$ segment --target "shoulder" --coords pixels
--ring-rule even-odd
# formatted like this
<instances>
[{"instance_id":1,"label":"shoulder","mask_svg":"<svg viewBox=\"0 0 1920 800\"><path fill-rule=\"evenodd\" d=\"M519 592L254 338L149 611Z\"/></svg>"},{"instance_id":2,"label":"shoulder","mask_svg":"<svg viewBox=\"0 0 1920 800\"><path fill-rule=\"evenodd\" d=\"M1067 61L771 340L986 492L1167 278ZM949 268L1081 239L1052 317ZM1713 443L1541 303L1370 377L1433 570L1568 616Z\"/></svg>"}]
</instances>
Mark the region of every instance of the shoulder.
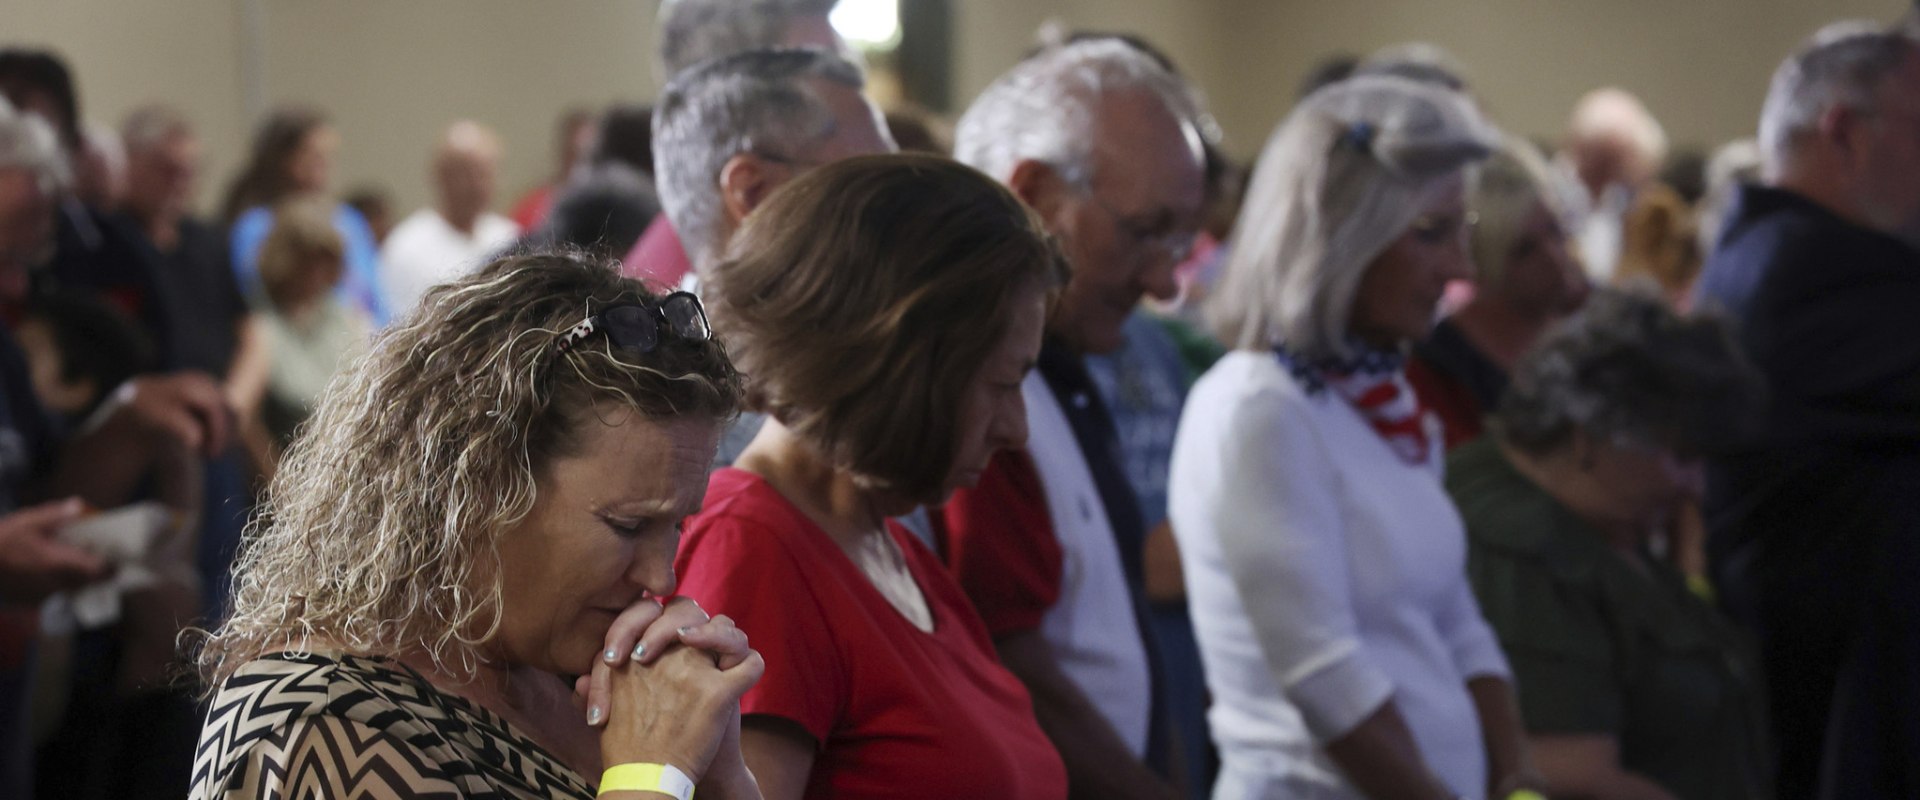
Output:
<instances>
[{"instance_id":1,"label":"shoulder","mask_svg":"<svg viewBox=\"0 0 1920 800\"><path fill-rule=\"evenodd\" d=\"M476 229L482 238L501 239L510 239L518 235L521 231L520 226L510 218L499 214L489 212L481 215Z\"/></svg>"},{"instance_id":2,"label":"shoulder","mask_svg":"<svg viewBox=\"0 0 1920 800\"><path fill-rule=\"evenodd\" d=\"M817 544L806 541L807 534L816 531L811 522L759 476L732 467L713 472L702 511L688 519L676 562L682 575L682 591L705 603L709 597L755 595L792 590L795 582L804 584L810 546Z\"/></svg>"},{"instance_id":3,"label":"shoulder","mask_svg":"<svg viewBox=\"0 0 1920 800\"><path fill-rule=\"evenodd\" d=\"M394 225L382 247L383 251L397 249L403 249L417 245L423 239L435 233L437 228L444 225L436 213L428 209L421 209L412 213Z\"/></svg>"},{"instance_id":4,"label":"shoulder","mask_svg":"<svg viewBox=\"0 0 1920 800\"><path fill-rule=\"evenodd\" d=\"M1555 530L1560 521L1556 502L1515 470L1497 444L1491 438L1483 438L1453 450L1447 457L1445 484L1468 529L1468 534L1474 545L1512 556L1535 558L1543 556L1554 539L1563 532Z\"/></svg>"},{"instance_id":5,"label":"shoulder","mask_svg":"<svg viewBox=\"0 0 1920 800\"><path fill-rule=\"evenodd\" d=\"M1181 436L1192 441L1240 441L1250 436L1263 438L1272 436L1297 437L1303 429L1314 427L1312 419L1322 413L1327 398L1308 394L1302 385L1271 355L1252 351L1236 350L1224 356L1196 382L1190 393L1181 426Z\"/></svg>"},{"instance_id":6,"label":"shoulder","mask_svg":"<svg viewBox=\"0 0 1920 800\"><path fill-rule=\"evenodd\" d=\"M222 684L209 713L209 725L214 718L243 718L256 727L284 725L305 716L330 715L366 722L400 707L394 696L397 692L418 699L434 690L380 661L355 657L334 658L326 655L281 653L260 657L242 666Z\"/></svg>"},{"instance_id":7,"label":"shoulder","mask_svg":"<svg viewBox=\"0 0 1920 800\"><path fill-rule=\"evenodd\" d=\"M472 789L470 771L439 746L445 741L421 718L443 705L432 687L377 660L316 655L274 654L251 661L226 680L210 706L196 755L193 780L195 798L270 798L302 796L366 796L461 797L461 786ZM357 772L341 773L337 767L345 762L362 766Z\"/></svg>"},{"instance_id":8,"label":"shoulder","mask_svg":"<svg viewBox=\"0 0 1920 800\"><path fill-rule=\"evenodd\" d=\"M754 473L731 467L725 467L712 472L701 511L686 522L689 536L711 532L729 534L744 534L782 537L800 525L809 523L796 507L762 478Z\"/></svg>"}]
</instances>

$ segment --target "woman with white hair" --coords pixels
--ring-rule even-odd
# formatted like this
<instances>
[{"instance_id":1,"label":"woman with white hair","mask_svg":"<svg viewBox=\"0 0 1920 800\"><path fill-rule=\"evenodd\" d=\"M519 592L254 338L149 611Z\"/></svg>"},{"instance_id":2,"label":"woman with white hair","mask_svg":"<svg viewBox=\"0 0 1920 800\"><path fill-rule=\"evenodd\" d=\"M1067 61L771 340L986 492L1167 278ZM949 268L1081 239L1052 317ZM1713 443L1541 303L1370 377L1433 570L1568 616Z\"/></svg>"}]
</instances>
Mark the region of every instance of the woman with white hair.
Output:
<instances>
[{"instance_id":1,"label":"woman with white hair","mask_svg":"<svg viewBox=\"0 0 1920 800\"><path fill-rule=\"evenodd\" d=\"M1328 87L1307 98L1274 133L1259 161L1212 313L1223 339L1236 348L1195 385L1179 430L1172 463L1171 510L1214 704L1209 721L1224 762L1214 797L1499 798L1538 784L1525 750L1506 662L1466 583L1463 525L1438 480L1443 446L1437 426L1421 408L1401 371L1406 347L1429 332L1446 281L1468 276L1466 170L1497 147L1498 138L1463 94L1391 76L1360 76Z\"/></svg>"}]
</instances>

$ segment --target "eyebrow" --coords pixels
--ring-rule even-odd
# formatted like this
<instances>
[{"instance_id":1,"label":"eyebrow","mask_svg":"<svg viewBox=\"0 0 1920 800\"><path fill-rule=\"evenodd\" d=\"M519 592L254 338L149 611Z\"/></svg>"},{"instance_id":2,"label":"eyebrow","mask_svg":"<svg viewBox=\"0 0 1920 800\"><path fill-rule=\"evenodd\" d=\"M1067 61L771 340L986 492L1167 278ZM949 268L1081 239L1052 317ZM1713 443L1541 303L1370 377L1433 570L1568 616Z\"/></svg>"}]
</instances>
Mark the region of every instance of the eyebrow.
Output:
<instances>
[{"instance_id":1,"label":"eyebrow","mask_svg":"<svg viewBox=\"0 0 1920 800\"><path fill-rule=\"evenodd\" d=\"M617 501L605 504L599 509L599 513L610 513L617 508L620 512L647 516L658 516L675 513L679 510L679 505L670 500L652 499L636 501Z\"/></svg>"}]
</instances>

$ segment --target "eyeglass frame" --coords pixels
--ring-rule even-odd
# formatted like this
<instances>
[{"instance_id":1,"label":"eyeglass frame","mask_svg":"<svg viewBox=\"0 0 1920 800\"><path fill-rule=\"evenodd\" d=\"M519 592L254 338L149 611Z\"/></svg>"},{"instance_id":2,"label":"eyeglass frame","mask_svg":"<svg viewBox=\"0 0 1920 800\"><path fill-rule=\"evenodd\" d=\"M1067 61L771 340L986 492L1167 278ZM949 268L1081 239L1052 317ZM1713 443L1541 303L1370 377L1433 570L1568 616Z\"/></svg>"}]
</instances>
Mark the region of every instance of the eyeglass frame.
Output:
<instances>
[{"instance_id":1,"label":"eyeglass frame","mask_svg":"<svg viewBox=\"0 0 1920 800\"><path fill-rule=\"evenodd\" d=\"M1147 248L1169 257L1176 264L1184 262L1192 254L1197 242L1199 231L1183 232L1177 229L1169 232L1156 234L1142 226L1100 197L1088 180L1076 181L1076 187L1080 194L1106 213L1117 228L1138 246Z\"/></svg>"},{"instance_id":2,"label":"eyeglass frame","mask_svg":"<svg viewBox=\"0 0 1920 800\"><path fill-rule=\"evenodd\" d=\"M611 344L622 349L648 353L658 348L666 338L660 334L663 330L677 338L692 342L706 342L712 339L711 324L697 295L686 291L674 291L654 302L628 302L612 305L598 312L591 313L579 323L557 337L554 346L556 353L564 354L571 351L581 342L598 332L605 331ZM652 341L644 345L622 344L617 340L606 315L623 308L636 308L646 312L647 319L654 323ZM690 327L697 323L697 334L692 326L684 332L666 312L668 305L683 298L693 312L688 322Z\"/></svg>"}]
</instances>

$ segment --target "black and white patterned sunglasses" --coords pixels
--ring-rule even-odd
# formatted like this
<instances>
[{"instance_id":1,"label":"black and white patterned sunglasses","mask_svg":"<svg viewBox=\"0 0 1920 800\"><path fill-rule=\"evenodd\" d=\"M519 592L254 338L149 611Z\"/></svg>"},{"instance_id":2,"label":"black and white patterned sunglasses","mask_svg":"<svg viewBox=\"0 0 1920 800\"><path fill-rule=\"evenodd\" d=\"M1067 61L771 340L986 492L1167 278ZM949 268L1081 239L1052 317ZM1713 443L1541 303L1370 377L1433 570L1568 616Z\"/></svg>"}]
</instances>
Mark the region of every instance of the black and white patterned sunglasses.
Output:
<instances>
[{"instance_id":1,"label":"black and white patterned sunglasses","mask_svg":"<svg viewBox=\"0 0 1920 800\"><path fill-rule=\"evenodd\" d=\"M711 329L703 307L693 293L678 291L665 296L657 303L632 303L613 306L590 316L557 338L556 347L557 352L566 353L580 342L599 332L605 332L613 346L644 353L653 351L662 340L662 331L680 339L693 342L702 342L711 339Z\"/></svg>"}]
</instances>

